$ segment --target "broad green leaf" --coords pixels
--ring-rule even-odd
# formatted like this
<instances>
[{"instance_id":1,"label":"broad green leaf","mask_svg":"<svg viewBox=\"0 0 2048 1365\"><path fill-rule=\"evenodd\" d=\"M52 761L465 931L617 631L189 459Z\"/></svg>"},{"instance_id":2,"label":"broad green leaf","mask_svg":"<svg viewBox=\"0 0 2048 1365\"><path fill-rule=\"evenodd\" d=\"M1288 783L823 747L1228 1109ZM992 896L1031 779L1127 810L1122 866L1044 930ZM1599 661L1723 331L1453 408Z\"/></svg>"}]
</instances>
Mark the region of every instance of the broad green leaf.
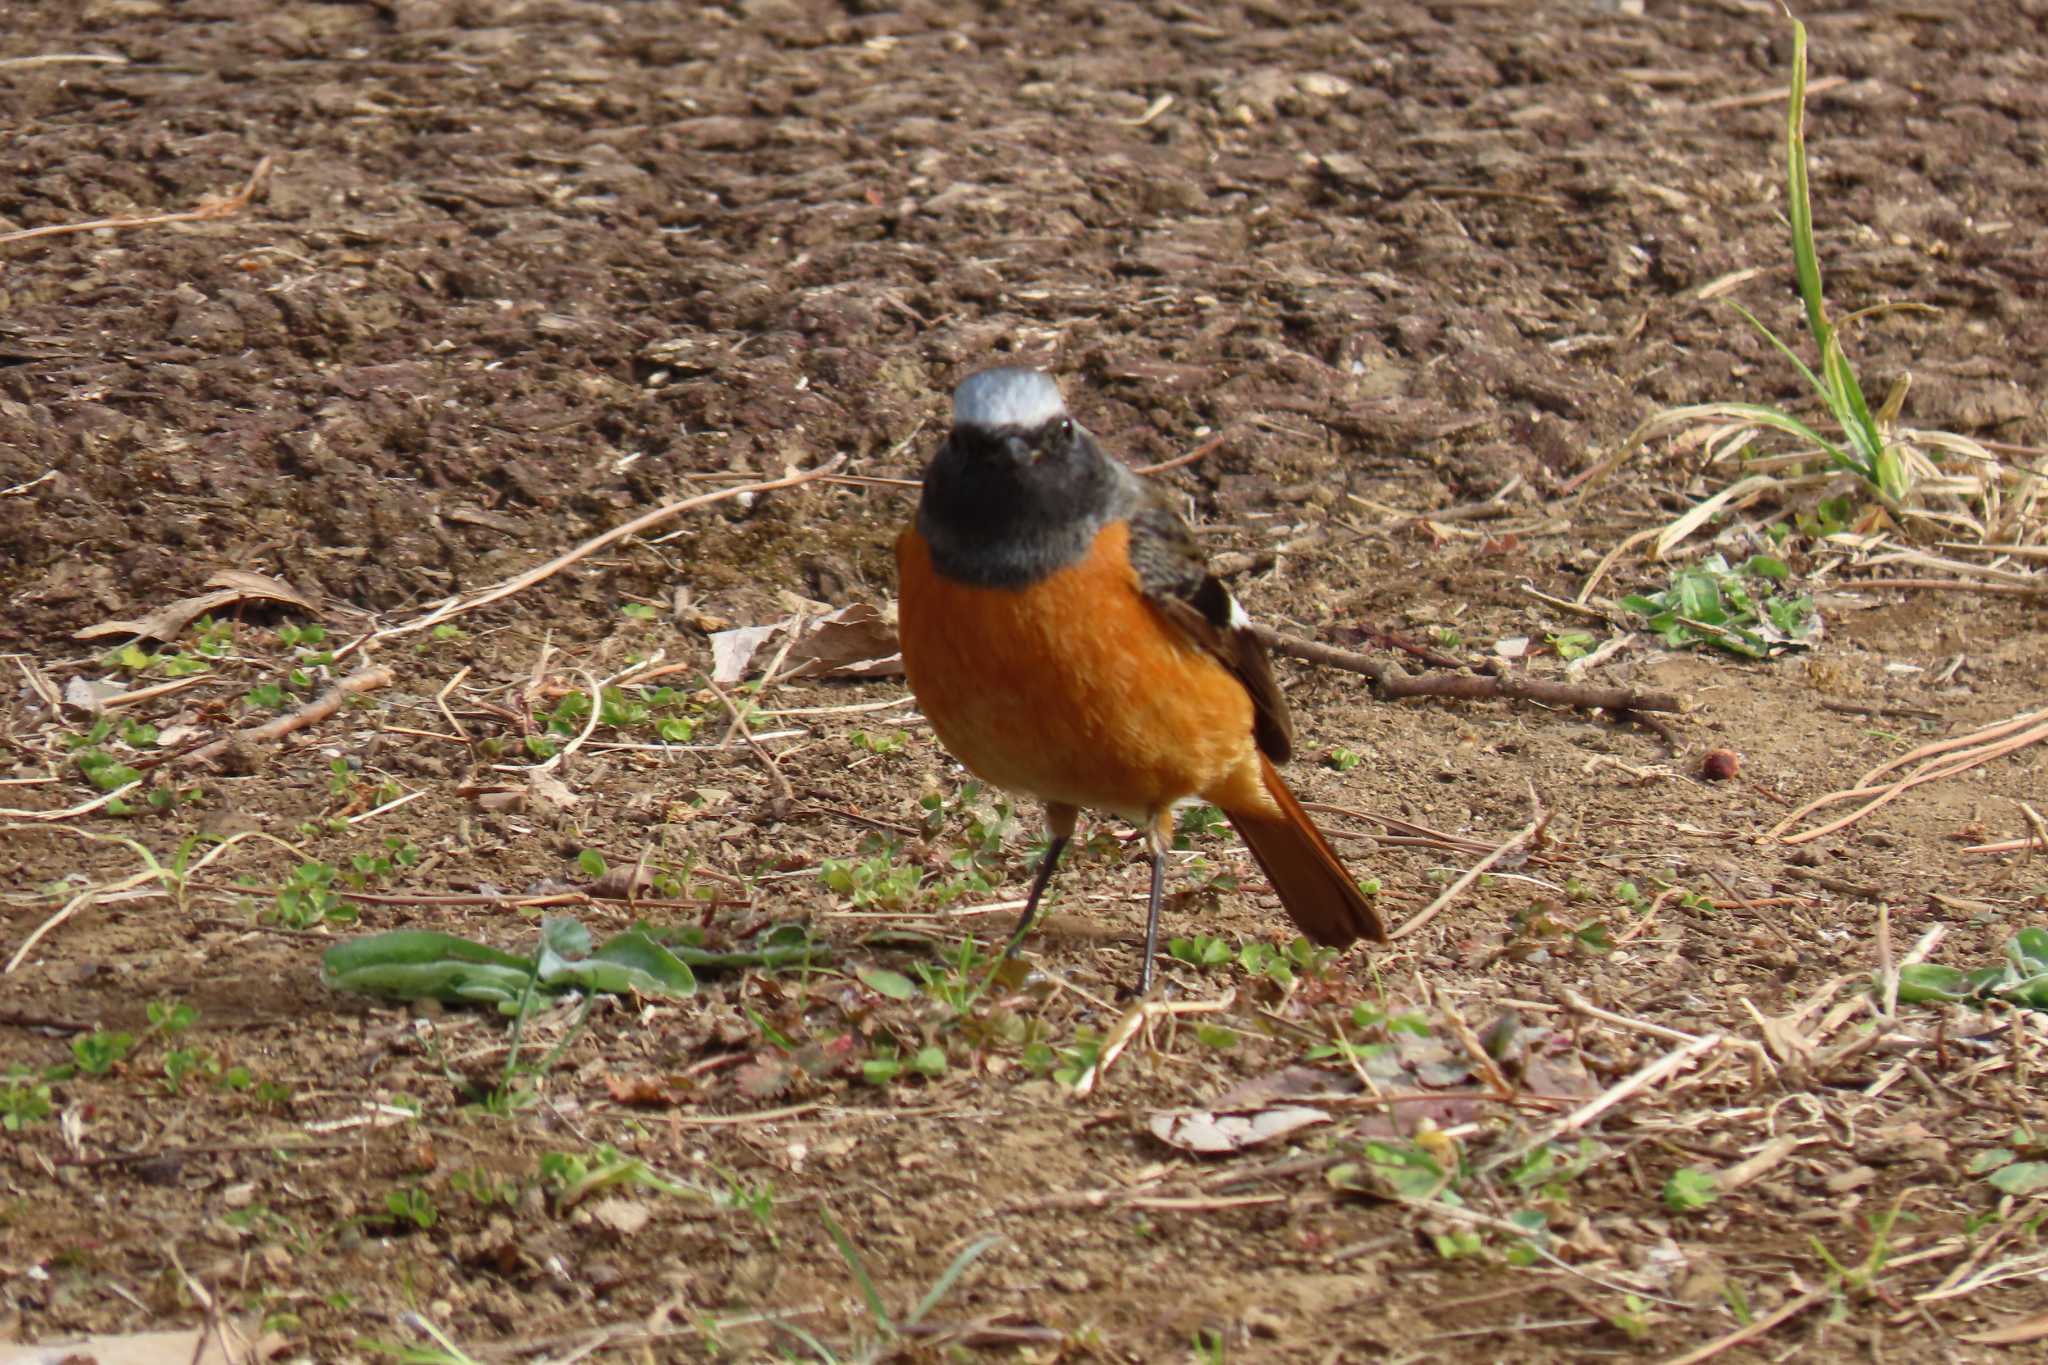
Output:
<instances>
[{"instance_id":1,"label":"broad green leaf","mask_svg":"<svg viewBox=\"0 0 2048 1365\"><path fill-rule=\"evenodd\" d=\"M2048 1162L2015 1162L1996 1171L1988 1177L1988 1183L2005 1193L2015 1195L2028 1195L2048 1190Z\"/></svg>"},{"instance_id":2,"label":"broad green leaf","mask_svg":"<svg viewBox=\"0 0 2048 1365\"><path fill-rule=\"evenodd\" d=\"M1788 565L1782 560L1773 556L1758 554L1751 556L1741 567L1741 572L1775 581L1782 581L1788 578L1790 571Z\"/></svg>"},{"instance_id":3,"label":"broad green leaf","mask_svg":"<svg viewBox=\"0 0 2048 1365\"><path fill-rule=\"evenodd\" d=\"M445 960L496 965L531 972L534 960L444 933L415 930L398 930L366 936L335 945L323 955L323 971L333 973L346 972L369 966L436 963Z\"/></svg>"},{"instance_id":4,"label":"broad green leaf","mask_svg":"<svg viewBox=\"0 0 2048 1365\"><path fill-rule=\"evenodd\" d=\"M476 962L445 961L424 963L396 961L360 966L339 973L323 973L323 979L333 988L404 999L432 998L450 1002L514 1003L524 994L531 979L531 971Z\"/></svg>"},{"instance_id":5,"label":"broad green leaf","mask_svg":"<svg viewBox=\"0 0 2048 1365\"><path fill-rule=\"evenodd\" d=\"M862 967L857 970L858 979L880 994L895 1000L911 1000L916 994L916 985L901 974L889 969L877 967Z\"/></svg>"},{"instance_id":6,"label":"broad green leaf","mask_svg":"<svg viewBox=\"0 0 2048 1365\"><path fill-rule=\"evenodd\" d=\"M1918 963L1901 967L1898 972L1898 997L1901 1002L1922 1003L1933 1001L1952 1002L1966 998L1968 983L1966 974L1958 969L1940 964Z\"/></svg>"},{"instance_id":7,"label":"broad green leaf","mask_svg":"<svg viewBox=\"0 0 2048 1365\"><path fill-rule=\"evenodd\" d=\"M578 920L565 916L553 916L544 920L541 927L541 938L543 953L552 952L563 958L572 960L587 957L591 950L591 938L589 932Z\"/></svg>"}]
</instances>

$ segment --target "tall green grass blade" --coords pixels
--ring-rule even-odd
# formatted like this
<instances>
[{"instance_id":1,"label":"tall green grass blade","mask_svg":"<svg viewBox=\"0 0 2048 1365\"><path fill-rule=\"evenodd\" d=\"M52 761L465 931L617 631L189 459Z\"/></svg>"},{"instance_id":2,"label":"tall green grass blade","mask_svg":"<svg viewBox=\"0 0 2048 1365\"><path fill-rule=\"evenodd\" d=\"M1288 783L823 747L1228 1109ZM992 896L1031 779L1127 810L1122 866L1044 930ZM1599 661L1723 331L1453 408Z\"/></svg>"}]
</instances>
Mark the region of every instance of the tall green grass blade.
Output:
<instances>
[{"instance_id":1,"label":"tall green grass blade","mask_svg":"<svg viewBox=\"0 0 2048 1365\"><path fill-rule=\"evenodd\" d=\"M858 1251L829 1211L820 1209L820 1218L855 1280L872 1318L885 1335L895 1338L898 1332Z\"/></svg>"},{"instance_id":2,"label":"tall green grass blade","mask_svg":"<svg viewBox=\"0 0 2048 1365\"><path fill-rule=\"evenodd\" d=\"M974 1261L1005 1239L1001 1235L989 1234L978 1239L959 1253L906 1317L905 1326L915 1326L940 1303Z\"/></svg>"},{"instance_id":3,"label":"tall green grass blade","mask_svg":"<svg viewBox=\"0 0 2048 1365\"><path fill-rule=\"evenodd\" d=\"M1905 464L1889 446L1826 313L1812 219L1809 170L1804 140L1804 103L1807 86L1807 34L1804 24L1793 19L1793 62L1786 125L1788 209L1798 287L1821 360L1820 391L1842 429L1854 456L1837 462L1864 479L1883 497L1894 502L1906 496ZM1814 376L1801 365L1811 383ZM1787 349L1773 337L1781 352Z\"/></svg>"},{"instance_id":4,"label":"tall green grass blade","mask_svg":"<svg viewBox=\"0 0 2048 1365\"><path fill-rule=\"evenodd\" d=\"M1809 323L1817 345L1823 347L1831 331L1824 308L1820 271L1814 242L1807 159L1803 139L1804 105L1807 81L1807 32L1802 22L1793 19L1794 46L1791 85L1787 119L1788 206L1799 291L1806 307Z\"/></svg>"}]
</instances>

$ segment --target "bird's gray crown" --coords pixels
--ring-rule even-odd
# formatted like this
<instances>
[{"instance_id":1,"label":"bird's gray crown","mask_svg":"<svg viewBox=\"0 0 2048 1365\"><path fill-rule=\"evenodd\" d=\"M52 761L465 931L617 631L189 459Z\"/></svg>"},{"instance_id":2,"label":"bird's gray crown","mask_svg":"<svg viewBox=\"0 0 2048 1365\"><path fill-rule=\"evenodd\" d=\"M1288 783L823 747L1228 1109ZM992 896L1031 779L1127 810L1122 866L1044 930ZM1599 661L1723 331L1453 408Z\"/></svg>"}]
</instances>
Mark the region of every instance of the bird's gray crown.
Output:
<instances>
[{"instance_id":1,"label":"bird's gray crown","mask_svg":"<svg viewBox=\"0 0 2048 1365\"><path fill-rule=\"evenodd\" d=\"M981 371L960 382L953 396L953 419L956 427L975 427L987 430L1010 427L1033 430L1067 413L1064 403L1055 381L1039 370L1017 367L1005 367Z\"/></svg>"}]
</instances>

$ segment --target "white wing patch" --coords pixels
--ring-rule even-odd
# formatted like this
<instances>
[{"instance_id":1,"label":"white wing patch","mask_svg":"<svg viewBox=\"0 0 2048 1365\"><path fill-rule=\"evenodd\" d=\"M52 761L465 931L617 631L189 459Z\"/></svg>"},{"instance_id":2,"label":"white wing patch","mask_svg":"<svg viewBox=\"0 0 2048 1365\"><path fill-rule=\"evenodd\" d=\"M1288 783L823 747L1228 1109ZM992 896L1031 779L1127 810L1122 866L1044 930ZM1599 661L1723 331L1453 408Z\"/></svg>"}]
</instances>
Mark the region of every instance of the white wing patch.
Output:
<instances>
[{"instance_id":1,"label":"white wing patch","mask_svg":"<svg viewBox=\"0 0 2048 1365\"><path fill-rule=\"evenodd\" d=\"M1228 624L1232 630L1249 630L1253 624L1251 620L1233 594L1226 594L1230 605Z\"/></svg>"},{"instance_id":2,"label":"white wing patch","mask_svg":"<svg viewBox=\"0 0 2048 1365\"><path fill-rule=\"evenodd\" d=\"M982 371L967 378L957 387L953 399L953 424L988 429L1009 426L1033 430L1067 413L1055 381L1039 370L1016 367L1005 367Z\"/></svg>"}]
</instances>

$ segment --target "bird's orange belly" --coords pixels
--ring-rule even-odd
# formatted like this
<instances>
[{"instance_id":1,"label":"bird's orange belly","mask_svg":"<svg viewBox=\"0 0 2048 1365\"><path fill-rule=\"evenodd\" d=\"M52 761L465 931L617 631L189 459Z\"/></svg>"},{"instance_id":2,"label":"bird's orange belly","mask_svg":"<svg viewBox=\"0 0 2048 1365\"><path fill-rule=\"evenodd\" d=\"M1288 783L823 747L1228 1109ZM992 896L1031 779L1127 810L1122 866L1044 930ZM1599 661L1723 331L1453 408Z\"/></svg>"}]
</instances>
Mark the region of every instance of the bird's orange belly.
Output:
<instances>
[{"instance_id":1,"label":"bird's orange belly","mask_svg":"<svg viewBox=\"0 0 2048 1365\"><path fill-rule=\"evenodd\" d=\"M913 528L898 540L901 647L911 688L943 744L985 781L1053 803L1110 811L1138 823L1191 795L1230 809L1264 810L1270 803L1259 774L1250 699L1237 679L1155 613L1141 594L1127 555L1128 527L1118 522L1102 530L1085 558L1022 590L978 588L943 579L934 569L927 546Z\"/></svg>"}]
</instances>

